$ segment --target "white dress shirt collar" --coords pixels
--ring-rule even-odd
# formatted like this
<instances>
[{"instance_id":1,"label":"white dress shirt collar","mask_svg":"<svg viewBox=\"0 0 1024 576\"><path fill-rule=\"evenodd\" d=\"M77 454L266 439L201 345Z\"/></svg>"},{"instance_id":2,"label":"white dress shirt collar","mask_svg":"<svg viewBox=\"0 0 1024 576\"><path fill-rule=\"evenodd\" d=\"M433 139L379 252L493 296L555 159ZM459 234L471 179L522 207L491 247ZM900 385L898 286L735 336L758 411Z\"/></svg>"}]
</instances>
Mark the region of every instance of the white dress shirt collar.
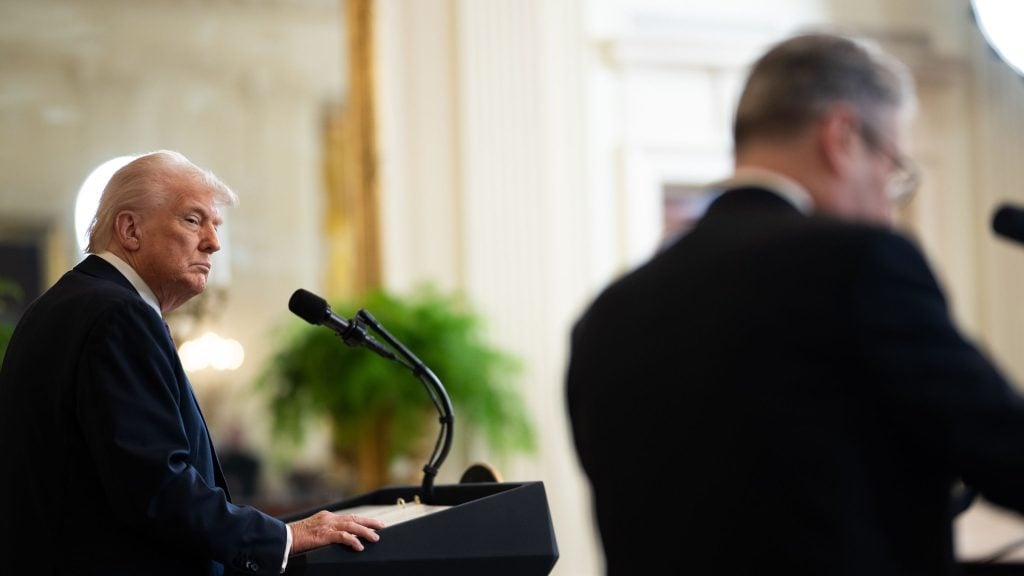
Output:
<instances>
[{"instance_id":1,"label":"white dress shirt collar","mask_svg":"<svg viewBox=\"0 0 1024 576\"><path fill-rule=\"evenodd\" d=\"M736 170L733 175L726 179L712 184L712 189L722 192L727 190L745 187L755 187L768 189L782 197L804 214L811 214L814 210L814 205L812 197L804 187L792 179L782 174L767 169L755 167L741 167Z\"/></svg>"},{"instance_id":2,"label":"white dress shirt collar","mask_svg":"<svg viewBox=\"0 0 1024 576\"><path fill-rule=\"evenodd\" d=\"M161 310L157 299L154 293L131 266L115 254L109 251L105 251L96 255L114 266L132 285L137 291L145 302L149 305L162 317Z\"/></svg>"}]
</instances>

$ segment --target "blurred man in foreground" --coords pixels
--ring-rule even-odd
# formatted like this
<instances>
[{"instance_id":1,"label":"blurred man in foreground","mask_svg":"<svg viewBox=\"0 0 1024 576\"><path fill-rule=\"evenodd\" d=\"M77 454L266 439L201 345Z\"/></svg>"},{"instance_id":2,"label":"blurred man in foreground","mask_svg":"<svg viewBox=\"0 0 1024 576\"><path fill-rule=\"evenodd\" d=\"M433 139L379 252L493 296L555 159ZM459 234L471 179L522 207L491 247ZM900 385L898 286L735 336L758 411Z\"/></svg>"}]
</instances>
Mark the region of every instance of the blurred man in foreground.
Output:
<instances>
[{"instance_id":1,"label":"blurred man in foreground","mask_svg":"<svg viewBox=\"0 0 1024 576\"><path fill-rule=\"evenodd\" d=\"M906 68L874 47L836 34L807 34L779 42L754 64L743 90L734 123L735 174L717 188L721 193L690 232L605 290L578 321L573 333L567 392L576 448L590 481L609 574L637 574L645 566L673 566L673 572L698 574L893 575L955 573L952 490L960 478L994 503L1024 511L1024 405L995 367L953 325L942 291L918 247L891 229L894 207L915 190L917 172L903 151L915 98ZM662 473L667 467L683 470L675 476Z\"/></svg>"}]
</instances>

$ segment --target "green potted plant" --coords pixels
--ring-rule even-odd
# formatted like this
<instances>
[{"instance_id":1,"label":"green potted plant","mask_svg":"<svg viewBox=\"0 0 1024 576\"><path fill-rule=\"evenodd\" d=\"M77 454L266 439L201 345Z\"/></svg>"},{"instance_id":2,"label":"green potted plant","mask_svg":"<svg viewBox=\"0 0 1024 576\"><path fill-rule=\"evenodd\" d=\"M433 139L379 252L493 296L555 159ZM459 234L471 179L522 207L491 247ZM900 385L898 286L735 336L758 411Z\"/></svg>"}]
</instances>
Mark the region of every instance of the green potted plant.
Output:
<instances>
[{"instance_id":1,"label":"green potted plant","mask_svg":"<svg viewBox=\"0 0 1024 576\"><path fill-rule=\"evenodd\" d=\"M432 447L440 426L437 413L424 387L408 369L364 349L348 347L330 330L295 319L286 332L284 340L258 381L261 387L269 393L275 438L298 440L309 423L327 421L335 455L353 464L359 491L372 490L392 481L388 474L395 457L419 455L426 441ZM533 429L520 396L511 384L519 363L511 356L484 341L482 319L461 299L424 286L407 297L377 289L356 301L332 303L331 309L348 317L365 308L385 329L435 373L447 391L454 409L456 436L463 432L478 433L496 453L530 452L536 447Z\"/></svg>"}]
</instances>

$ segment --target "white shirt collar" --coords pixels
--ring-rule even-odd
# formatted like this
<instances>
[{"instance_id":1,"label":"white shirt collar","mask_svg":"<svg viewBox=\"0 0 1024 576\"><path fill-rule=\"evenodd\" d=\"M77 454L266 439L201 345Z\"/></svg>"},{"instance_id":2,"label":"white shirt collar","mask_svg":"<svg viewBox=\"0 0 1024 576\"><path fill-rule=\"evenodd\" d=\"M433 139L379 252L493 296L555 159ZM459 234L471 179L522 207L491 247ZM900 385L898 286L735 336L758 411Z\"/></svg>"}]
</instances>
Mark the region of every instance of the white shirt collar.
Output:
<instances>
[{"instance_id":1,"label":"white shirt collar","mask_svg":"<svg viewBox=\"0 0 1024 576\"><path fill-rule=\"evenodd\" d=\"M782 174L764 168L752 167L743 167L736 169L733 175L726 179L712 184L711 188L720 192L735 188L752 186L768 189L787 200L802 213L811 214L814 210L814 205L812 197L804 187L792 179Z\"/></svg>"},{"instance_id":2,"label":"white shirt collar","mask_svg":"<svg viewBox=\"0 0 1024 576\"><path fill-rule=\"evenodd\" d=\"M109 251L105 251L96 255L114 266L132 285L137 291L145 302L149 305L162 317L161 310L156 296L148 286L131 266L115 254Z\"/></svg>"}]
</instances>

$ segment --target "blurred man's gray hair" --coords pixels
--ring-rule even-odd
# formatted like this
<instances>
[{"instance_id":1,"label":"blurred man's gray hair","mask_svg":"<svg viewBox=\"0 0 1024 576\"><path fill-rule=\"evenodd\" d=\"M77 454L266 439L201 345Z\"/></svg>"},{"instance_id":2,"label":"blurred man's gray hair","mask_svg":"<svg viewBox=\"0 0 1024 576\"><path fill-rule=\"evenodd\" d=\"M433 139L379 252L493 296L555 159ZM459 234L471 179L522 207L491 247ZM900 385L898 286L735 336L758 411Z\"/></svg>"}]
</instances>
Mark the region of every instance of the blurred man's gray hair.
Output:
<instances>
[{"instance_id":1,"label":"blurred man's gray hair","mask_svg":"<svg viewBox=\"0 0 1024 576\"><path fill-rule=\"evenodd\" d=\"M816 119L831 105L842 102L852 105L864 123L877 128L882 114L888 111L911 115L916 107L916 97L912 77L906 66L869 41L829 33L809 33L793 37L777 44L754 63L740 98L733 125L734 146L738 152L748 140L759 138L783 138L794 135Z\"/></svg>"}]
</instances>

